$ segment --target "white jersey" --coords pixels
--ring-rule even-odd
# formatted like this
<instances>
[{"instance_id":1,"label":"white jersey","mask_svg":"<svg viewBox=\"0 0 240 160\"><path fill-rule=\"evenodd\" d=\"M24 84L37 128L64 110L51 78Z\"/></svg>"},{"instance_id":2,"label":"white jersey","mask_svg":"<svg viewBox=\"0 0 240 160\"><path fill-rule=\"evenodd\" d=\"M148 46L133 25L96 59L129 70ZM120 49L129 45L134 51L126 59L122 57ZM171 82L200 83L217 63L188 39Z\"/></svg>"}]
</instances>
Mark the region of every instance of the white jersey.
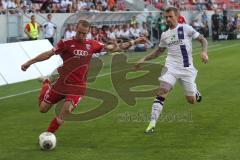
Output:
<instances>
[{"instance_id":1,"label":"white jersey","mask_svg":"<svg viewBox=\"0 0 240 160\"><path fill-rule=\"evenodd\" d=\"M44 31L44 38L52 38L57 28L56 25L51 22L47 21L49 22L45 22L43 25Z\"/></svg>"},{"instance_id":2,"label":"white jersey","mask_svg":"<svg viewBox=\"0 0 240 160\"><path fill-rule=\"evenodd\" d=\"M166 60L166 65L187 67L192 66L193 66L192 49L192 38L197 38L200 34L194 29L190 26L186 24L178 24L176 28L172 29L168 29L167 31L163 32L161 38L160 42L159 47L164 47L168 49L168 52Z\"/></svg>"}]
</instances>

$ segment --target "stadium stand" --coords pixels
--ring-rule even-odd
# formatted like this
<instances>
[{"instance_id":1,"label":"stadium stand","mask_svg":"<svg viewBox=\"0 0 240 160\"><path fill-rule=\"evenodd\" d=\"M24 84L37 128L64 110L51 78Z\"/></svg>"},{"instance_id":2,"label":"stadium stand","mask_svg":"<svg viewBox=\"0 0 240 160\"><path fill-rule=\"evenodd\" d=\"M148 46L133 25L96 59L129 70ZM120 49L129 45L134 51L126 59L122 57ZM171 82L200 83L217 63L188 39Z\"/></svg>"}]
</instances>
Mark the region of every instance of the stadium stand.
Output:
<instances>
[{"instance_id":1,"label":"stadium stand","mask_svg":"<svg viewBox=\"0 0 240 160\"><path fill-rule=\"evenodd\" d=\"M0 0L0 14L5 14L8 9L10 14L16 14L19 9L23 11L25 13L76 13L82 11L98 12L101 11L119 11L126 10L125 1L123 0L118 0L117 2L113 0L21 0L23 1L17 0Z\"/></svg>"},{"instance_id":2,"label":"stadium stand","mask_svg":"<svg viewBox=\"0 0 240 160\"><path fill-rule=\"evenodd\" d=\"M152 5L161 10L163 9L165 5L171 5L176 7L180 9L181 10L208 10L219 9L223 10L228 9L240 9L240 5L239 1L235 0L166 0L168 1L162 0L144 0L144 2L148 5Z\"/></svg>"},{"instance_id":3,"label":"stadium stand","mask_svg":"<svg viewBox=\"0 0 240 160\"><path fill-rule=\"evenodd\" d=\"M223 10L230 9L240 9L240 2L236 0L206 0L208 1L202 0L141 0L143 1L135 0L77 0L20 0L0 0L0 14L6 14L7 10L8 10L10 14L16 14L19 9L26 13L77 13L81 11L99 12L102 11L127 11L125 10L138 11L145 9L150 11L159 10L163 10L165 5L170 5L174 6L178 8L182 11L187 10L210 10L219 9Z\"/></svg>"}]
</instances>

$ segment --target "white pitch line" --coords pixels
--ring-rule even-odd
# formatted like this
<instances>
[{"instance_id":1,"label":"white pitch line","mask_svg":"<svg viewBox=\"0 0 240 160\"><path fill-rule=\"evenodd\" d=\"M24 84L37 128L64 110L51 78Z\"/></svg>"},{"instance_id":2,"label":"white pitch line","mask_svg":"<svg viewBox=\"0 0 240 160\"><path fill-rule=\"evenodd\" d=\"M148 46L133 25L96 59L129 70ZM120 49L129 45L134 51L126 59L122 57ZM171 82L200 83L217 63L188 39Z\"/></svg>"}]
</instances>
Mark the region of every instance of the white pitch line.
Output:
<instances>
[{"instance_id":1,"label":"white pitch line","mask_svg":"<svg viewBox=\"0 0 240 160\"><path fill-rule=\"evenodd\" d=\"M0 97L0 100L4 100L5 99L14 97L19 96L26 94L35 92L41 90L39 89L35 89L33 90L27 91L19 93L6 96L2 97ZM214 51L221 50L227 48L231 48L231 47L239 45L240 44L234 44L230 45L223 47L210 49L209 51ZM97 78L107 76L113 73L116 73L121 72L126 70L130 70L128 69L122 69L124 70L114 71L116 72L111 72L103 74L97 76ZM193 54L193 56L201 54L199 53L195 53L197 54ZM163 56L161 57L167 57L165 56L167 55ZM220 51L219 53L221 53Z\"/></svg>"},{"instance_id":2,"label":"white pitch line","mask_svg":"<svg viewBox=\"0 0 240 160\"><path fill-rule=\"evenodd\" d=\"M0 97L0 101L1 100L14 97L26 94L35 92L41 90L39 89L35 89L33 90L27 91L19 93L6 96L2 97Z\"/></svg>"}]
</instances>

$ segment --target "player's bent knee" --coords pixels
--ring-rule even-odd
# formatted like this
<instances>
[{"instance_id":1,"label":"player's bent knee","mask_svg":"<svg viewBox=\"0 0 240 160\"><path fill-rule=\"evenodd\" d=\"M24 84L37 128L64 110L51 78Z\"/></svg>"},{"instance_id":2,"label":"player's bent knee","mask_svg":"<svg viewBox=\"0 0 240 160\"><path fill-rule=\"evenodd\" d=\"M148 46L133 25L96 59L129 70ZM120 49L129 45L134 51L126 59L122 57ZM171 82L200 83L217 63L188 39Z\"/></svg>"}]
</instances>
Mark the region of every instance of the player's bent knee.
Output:
<instances>
[{"instance_id":1,"label":"player's bent knee","mask_svg":"<svg viewBox=\"0 0 240 160\"><path fill-rule=\"evenodd\" d=\"M39 107L39 111L42 113L44 113L48 112L48 111L51 107L53 105L49 104L48 104L44 102L42 102Z\"/></svg>"}]
</instances>

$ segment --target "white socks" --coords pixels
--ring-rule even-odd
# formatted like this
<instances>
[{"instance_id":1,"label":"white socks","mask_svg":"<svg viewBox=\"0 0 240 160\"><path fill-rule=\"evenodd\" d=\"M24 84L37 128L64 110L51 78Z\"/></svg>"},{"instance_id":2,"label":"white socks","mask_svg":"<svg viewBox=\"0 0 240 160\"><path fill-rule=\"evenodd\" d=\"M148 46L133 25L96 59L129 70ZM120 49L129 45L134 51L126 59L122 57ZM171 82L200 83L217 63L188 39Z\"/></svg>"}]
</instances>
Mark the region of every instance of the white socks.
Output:
<instances>
[{"instance_id":1,"label":"white socks","mask_svg":"<svg viewBox=\"0 0 240 160\"><path fill-rule=\"evenodd\" d=\"M151 118L150 125L151 125L155 126L160 114L161 114L162 110L163 110L163 106L165 98L158 96L154 101L152 107Z\"/></svg>"}]
</instances>

